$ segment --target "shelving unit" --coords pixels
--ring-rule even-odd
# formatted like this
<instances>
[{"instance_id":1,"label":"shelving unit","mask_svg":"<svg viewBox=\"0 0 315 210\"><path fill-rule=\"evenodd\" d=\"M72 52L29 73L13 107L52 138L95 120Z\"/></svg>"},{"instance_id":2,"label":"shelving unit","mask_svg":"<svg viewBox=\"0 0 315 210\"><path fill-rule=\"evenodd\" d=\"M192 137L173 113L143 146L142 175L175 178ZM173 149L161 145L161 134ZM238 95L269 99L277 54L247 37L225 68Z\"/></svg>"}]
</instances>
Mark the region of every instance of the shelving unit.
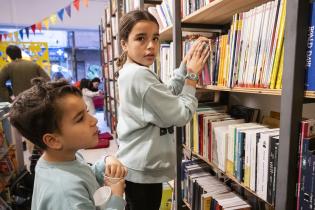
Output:
<instances>
[{"instance_id":1,"label":"shelving unit","mask_svg":"<svg viewBox=\"0 0 315 210\"><path fill-rule=\"evenodd\" d=\"M281 96L281 114L280 143L279 150L277 186L275 208L280 210L284 209L288 210L295 209L295 190L297 178L296 169L297 162L299 130L299 124L301 120L304 97L309 98L315 98L314 92L304 92L304 74L300 72L305 72L304 68L306 47L308 18L308 3L297 0L291 0L287 2L287 9L285 37L285 49L283 83L283 90L253 89L233 88L229 88L213 86L199 87L221 92L222 91L231 94L235 92L258 94L277 95ZM268 1L254 0L245 1L239 0L234 1L224 0L215 0L206 6L181 19L180 12L181 5L179 1L175 1L173 5L174 10L173 12L174 16L172 32L175 50L175 65L179 66L181 59L182 25L186 23L195 24L225 24L231 21L232 17L235 13L247 10ZM181 181L180 173L181 169L182 151L180 145L184 137L182 128L176 128L177 137L176 141L177 153L177 178L175 183L176 201L176 209L181 209L182 201L189 207L188 203L182 200L181 195ZM169 37L169 28L162 31L162 37ZM196 154L192 154L202 159L214 168L217 168L206 159ZM229 178L237 183L237 180L233 180L233 176ZM238 183L240 187L243 184Z\"/></svg>"}]
</instances>

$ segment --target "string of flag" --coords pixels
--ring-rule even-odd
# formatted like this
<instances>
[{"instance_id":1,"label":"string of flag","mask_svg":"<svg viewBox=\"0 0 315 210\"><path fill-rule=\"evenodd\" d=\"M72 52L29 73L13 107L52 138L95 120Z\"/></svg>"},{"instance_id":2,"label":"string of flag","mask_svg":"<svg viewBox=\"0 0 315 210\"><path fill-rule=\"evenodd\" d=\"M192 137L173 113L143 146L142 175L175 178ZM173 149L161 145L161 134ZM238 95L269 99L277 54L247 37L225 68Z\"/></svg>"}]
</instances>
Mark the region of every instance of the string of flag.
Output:
<instances>
[{"instance_id":1,"label":"string of flag","mask_svg":"<svg viewBox=\"0 0 315 210\"><path fill-rule=\"evenodd\" d=\"M49 30L50 25L54 25L57 23L58 19L62 22L64 19L64 14L66 13L69 18L71 18L72 12L72 6L74 7L76 11L80 11L80 0L73 0L70 4L54 13L40 21L14 32L6 33L0 33L0 42L3 41L13 41L14 38L16 42L17 42L24 39L24 33L28 39L30 35L30 30L32 31L34 36L35 36L36 32L36 30L40 32L42 31L44 25L47 30ZM84 6L88 8L89 1L90 0L81 0Z\"/></svg>"}]
</instances>

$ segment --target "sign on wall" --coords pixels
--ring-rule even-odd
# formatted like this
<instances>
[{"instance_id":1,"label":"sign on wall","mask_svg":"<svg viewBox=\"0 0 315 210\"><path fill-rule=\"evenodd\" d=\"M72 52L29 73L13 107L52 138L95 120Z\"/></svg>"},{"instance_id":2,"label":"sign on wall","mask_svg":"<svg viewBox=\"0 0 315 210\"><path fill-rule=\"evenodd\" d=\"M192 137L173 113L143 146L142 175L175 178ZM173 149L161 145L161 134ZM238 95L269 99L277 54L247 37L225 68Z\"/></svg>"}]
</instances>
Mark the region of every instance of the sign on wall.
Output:
<instances>
[{"instance_id":1,"label":"sign on wall","mask_svg":"<svg viewBox=\"0 0 315 210\"><path fill-rule=\"evenodd\" d=\"M7 56L5 52L8 45L16 45L20 47L23 52L23 59L25 53L28 59L38 64L39 65L50 75L50 64L49 55L48 44L45 42L0 42L0 69L10 61L7 60Z\"/></svg>"}]
</instances>

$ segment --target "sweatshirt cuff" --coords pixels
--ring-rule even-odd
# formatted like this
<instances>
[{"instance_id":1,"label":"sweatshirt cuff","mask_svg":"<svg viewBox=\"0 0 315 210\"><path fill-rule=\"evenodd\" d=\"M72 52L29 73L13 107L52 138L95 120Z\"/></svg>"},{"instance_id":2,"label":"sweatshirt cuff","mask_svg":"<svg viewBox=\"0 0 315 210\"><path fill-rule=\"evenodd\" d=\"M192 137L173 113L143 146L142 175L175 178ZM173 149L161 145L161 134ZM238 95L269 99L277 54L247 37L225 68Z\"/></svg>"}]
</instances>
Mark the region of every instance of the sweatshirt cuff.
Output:
<instances>
[{"instance_id":1,"label":"sweatshirt cuff","mask_svg":"<svg viewBox=\"0 0 315 210\"><path fill-rule=\"evenodd\" d=\"M182 62L181 63L179 67L179 72L185 77L187 73L187 71L186 64Z\"/></svg>"},{"instance_id":2,"label":"sweatshirt cuff","mask_svg":"<svg viewBox=\"0 0 315 210\"><path fill-rule=\"evenodd\" d=\"M126 202L122 197L114 195L111 195L111 196L107 203L106 204L106 209L121 210L123 210L125 208Z\"/></svg>"},{"instance_id":3,"label":"sweatshirt cuff","mask_svg":"<svg viewBox=\"0 0 315 210\"><path fill-rule=\"evenodd\" d=\"M183 93L187 93L191 95L195 96L196 90L197 89L189 85L184 85L182 92Z\"/></svg>"}]
</instances>

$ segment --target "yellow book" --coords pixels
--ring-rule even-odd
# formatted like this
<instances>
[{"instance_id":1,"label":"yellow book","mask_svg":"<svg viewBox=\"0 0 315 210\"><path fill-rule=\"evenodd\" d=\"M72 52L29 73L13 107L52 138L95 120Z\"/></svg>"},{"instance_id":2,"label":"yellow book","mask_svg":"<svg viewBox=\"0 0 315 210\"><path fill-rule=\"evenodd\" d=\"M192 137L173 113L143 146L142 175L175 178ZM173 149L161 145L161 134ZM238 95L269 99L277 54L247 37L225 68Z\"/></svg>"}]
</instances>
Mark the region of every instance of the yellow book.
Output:
<instances>
[{"instance_id":1,"label":"yellow book","mask_svg":"<svg viewBox=\"0 0 315 210\"><path fill-rule=\"evenodd\" d=\"M270 84L269 88L271 89L275 89L276 83L276 79L279 69L280 60L282 48L283 48L284 34L285 23L286 9L286 0L283 0L282 4L282 10L280 18L280 23L278 35L278 40L276 48L276 52L273 66L272 71L271 79L270 80Z\"/></svg>"},{"instance_id":2,"label":"yellow book","mask_svg":"<svg viewBox=\"0 0 315 210\"><path fill-rule=\"evenodd\" d=\"M224 60L223 53L224 49L223 48L223 36L224 35L220 36L219 41L219 50L220 48L219 57L220 55L219 60L219 65L218 72L219 70L218 75L218 80L217 84L218 86L222 85L222 79L223 67L222 69L223 63L223 58Z\"/></svg>"},{"instance_id":3,"label":"yellow book","mask_svg":"<svg viewBox=\"0 0 315 210\"><path fill-rule=\"evenodd\" d=\"M283 45L281 52L280 64L278 73L277 77L276 86L275 88L277 89L281 89L282 87L282 77L284 66L284 47Z\"/></svg>"},{"instance_id":4,"label":"yellow book","mask_svg":"<svg viewBox=\"0 0 315 210\"><path fill-rule=\"evenodd\" d=\"M196 111L195 113L192 120L193 120L193 151L197 153L199 152L199 142L198 127L198 115Z\"/></svg>"}]
</instances>

